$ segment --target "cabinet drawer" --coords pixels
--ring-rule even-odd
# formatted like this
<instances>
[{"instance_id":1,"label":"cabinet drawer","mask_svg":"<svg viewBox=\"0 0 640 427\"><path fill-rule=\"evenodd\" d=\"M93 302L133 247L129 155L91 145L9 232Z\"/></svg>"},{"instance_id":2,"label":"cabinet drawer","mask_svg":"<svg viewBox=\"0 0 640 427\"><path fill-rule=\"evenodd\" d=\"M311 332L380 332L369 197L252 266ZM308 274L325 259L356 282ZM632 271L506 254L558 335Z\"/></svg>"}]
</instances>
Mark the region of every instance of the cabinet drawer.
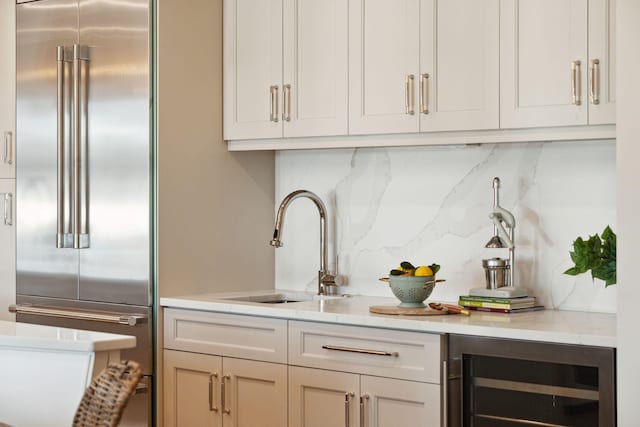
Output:
<instances>
[{"instance_id":1,"label":"cabinet drawer","mask_svg":"<svg viewBox=\"0 0 640 427\"><path fill-rule=\"evenodd\" d=\"M170 349L266 361L280 363L287 363L287 320L249 316L175 309L164 309L164 347Z\"/></svg>"},{"instance_id":2,"label":"cabinet drawer","mask_svg":"<svg viewBox=\"0 0 640 427\"><path fill-rule=\"evenodd\" d=\"M441 335L362 327L335 325L311 322L289 321L289 364L303 366L411 380L440 384L441 351Z\"/></svg>"}]
</instances>

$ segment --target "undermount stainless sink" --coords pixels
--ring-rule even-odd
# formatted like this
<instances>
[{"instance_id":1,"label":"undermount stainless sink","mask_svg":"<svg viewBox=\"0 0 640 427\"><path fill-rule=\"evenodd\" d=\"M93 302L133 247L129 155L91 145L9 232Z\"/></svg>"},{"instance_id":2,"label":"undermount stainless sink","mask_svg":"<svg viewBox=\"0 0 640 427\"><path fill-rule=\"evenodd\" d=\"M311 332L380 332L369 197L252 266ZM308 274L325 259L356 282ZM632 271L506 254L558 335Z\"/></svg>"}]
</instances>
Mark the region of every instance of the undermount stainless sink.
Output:
<instances>
[{"instance_id":1,"label":"undermount stainless sink","mask_svg":"<svg viewBox=\"0 0 640 427\"><path fill-rule=\"evenodd\" d=\"M343 298L345 296L339 295L317 295L302 293L290 292L275 292L277 293L249 295L223 298L226 300L247 302L269 304L283 304L300 302L322 300Z\"/></svg>"}]
</instances>

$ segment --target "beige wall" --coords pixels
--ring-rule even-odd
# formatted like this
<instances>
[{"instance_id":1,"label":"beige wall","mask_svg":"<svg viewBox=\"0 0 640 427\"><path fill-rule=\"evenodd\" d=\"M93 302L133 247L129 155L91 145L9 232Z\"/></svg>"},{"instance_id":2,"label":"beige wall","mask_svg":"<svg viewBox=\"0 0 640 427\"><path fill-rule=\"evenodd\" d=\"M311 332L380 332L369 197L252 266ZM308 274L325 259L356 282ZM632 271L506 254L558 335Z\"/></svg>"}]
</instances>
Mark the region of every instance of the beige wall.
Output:
<instances>
[{"instance_id":1,"label":"beige wall","mask_svg":"<svg viewBox=\"0 0 640 427\"><path fill-rule=\"evenodd\" d=\"M640 39L640 3L636 0L618 0L617 5L617 86L617 191L618 253L617 264L618 298L617 327L617 367L618 377L617 389L618 427L637 427L640 423L640 405L638 405L638 385L640 381L640 342L638 338L638 302L640 298L640 288L638 284L638 270L637 265L640 258L640 223L638 219L640 210L640 172L638 168L638 162L640 158L640 128L638 100L640 96L640 81L637 76L640 65L640 51L637 44Z\"/></svg>"},{"instance_id":2,"label":"beige wall","mask_svg":"<svg viewBox=\"0 0 640 427\"><path fill-rule=\"evenodd\" d=\"M268 244L274 225L274 152L229 153L222 138L222 0L157 0L156 18L157 116L157 239L156 243L157 303L160 297L199 293L272 288L274 284L274 250ZM158 311L157 322L156 426L162 427L162 380L163 374L162 351L163 343L162 312Z\"/></svg>"},{"instance_id":3,"label":"beige wall","mask_svg":"<svg viewBox=\"0 0 640 427\"><path fill-rule=\"evenodd\" d=\"M157 170L158 184L157 281L159 297L197 293L272 288L274 277L274 253L268 242L272 233L274 216L274 156L272 152L229 153L222 138L222 0L158 0L157 21Z\"/></svg>"}]
</instances>

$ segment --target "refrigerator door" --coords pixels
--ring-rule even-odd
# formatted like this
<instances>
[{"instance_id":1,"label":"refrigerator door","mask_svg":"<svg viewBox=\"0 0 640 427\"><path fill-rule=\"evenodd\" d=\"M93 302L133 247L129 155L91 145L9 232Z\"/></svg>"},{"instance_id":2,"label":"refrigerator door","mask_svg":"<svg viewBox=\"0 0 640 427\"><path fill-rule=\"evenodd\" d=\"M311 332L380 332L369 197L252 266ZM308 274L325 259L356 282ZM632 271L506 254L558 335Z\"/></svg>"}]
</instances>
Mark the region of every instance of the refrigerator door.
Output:
<instances>
[{"instance_id":1,"label":"refrigerator door","mask_svg":"<svg viewBox=\"0 0 640 427\"><path fill-rule=\"evenodd\" d=\"M121 358L137 361L141 364L144 376L137 388L136 393L129 401L120 424L123 427L140 427L152 425L152 414L153 348L153 332L152 309L145 306L136 306L73 301L50 298L29 297L18 296L17 306L27 306L37 313L41 307L56 311L68 312L79 311L90 314L104 315L119 314L124 316L133 315L139 318L135 325L117 324L60 316L53 316L46 314L24 314L18 311L15 319L20 322L120 334L127 335L132 335L136 337L136 348L121 351Z\"/></svg>"},{"instance_id":2,"label":"refrigerator door","mask_svg":"<svg viewBox=\"0 0 640 427\"><path fill-rule=\"evenodd\" d=\"M129 0L125 2L115 2L111 0L79 0L79 32L80 45L88 47L88 99L86 123L87 139L85 143L87 184L82 192L88 247L79 250L79 296L81 300L143 305L151 305L150 266L151 189L150 150L150 21L149 0Z\"/></svg>"},{"instance_id":3,"label":"refrigerator door","mask_svg":"<svg viewBox=\"0 0 640 427\"><path fill-rule=\"evenodd\" d=\"M63 298L78 298L78 252L72 249L57 249L56 244L58 228L58 208L57 185L58 179L57 154L58 132L68 155L70 143L70 91L71 83L69 62L57 60L58 46L73 46L78 40L77 22L78 18L77 0L43 0L34 2L18 4L16 8L17 40L17 83L16 87L17 103L17 210L17 294L36 295ZM61 222L67 232L70 221L69 197L63 199ZM68 160L61 171L67 179L70 172ZM58 108L58 92L61 88L61 108ZM67 197L69 180L65 179L65 188Z\"/></svg>"}]
</instances>

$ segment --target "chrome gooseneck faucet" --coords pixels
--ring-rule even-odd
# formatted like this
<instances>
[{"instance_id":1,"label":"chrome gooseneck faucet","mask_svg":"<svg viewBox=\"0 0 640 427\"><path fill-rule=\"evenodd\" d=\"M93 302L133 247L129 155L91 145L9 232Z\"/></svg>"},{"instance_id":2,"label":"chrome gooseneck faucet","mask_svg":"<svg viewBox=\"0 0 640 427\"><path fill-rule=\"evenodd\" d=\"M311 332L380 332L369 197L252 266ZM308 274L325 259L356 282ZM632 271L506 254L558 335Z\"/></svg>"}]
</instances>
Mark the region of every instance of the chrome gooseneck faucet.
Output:
<instances>
[{"instance_id":1,"label":"chrome gooseneck faucet","mask_svg":"<svg viewBox=\"0 0 640 427\"><path fill-rule=\"evenodd\" d=\"M327 243L326 220L326 208L323 202L315 193L305 190L298 190L290 193L284 198L279 207L277 214L274 232L270 245L276 248L282 247L283 245L281 238L285 212L290 203L294 200L301 197L306 197L313 201L319 211L320 219L320 269L318 272L318 295L336 294L336 276L329 273L327 265Z\"/></svg>"}]
</instances>

